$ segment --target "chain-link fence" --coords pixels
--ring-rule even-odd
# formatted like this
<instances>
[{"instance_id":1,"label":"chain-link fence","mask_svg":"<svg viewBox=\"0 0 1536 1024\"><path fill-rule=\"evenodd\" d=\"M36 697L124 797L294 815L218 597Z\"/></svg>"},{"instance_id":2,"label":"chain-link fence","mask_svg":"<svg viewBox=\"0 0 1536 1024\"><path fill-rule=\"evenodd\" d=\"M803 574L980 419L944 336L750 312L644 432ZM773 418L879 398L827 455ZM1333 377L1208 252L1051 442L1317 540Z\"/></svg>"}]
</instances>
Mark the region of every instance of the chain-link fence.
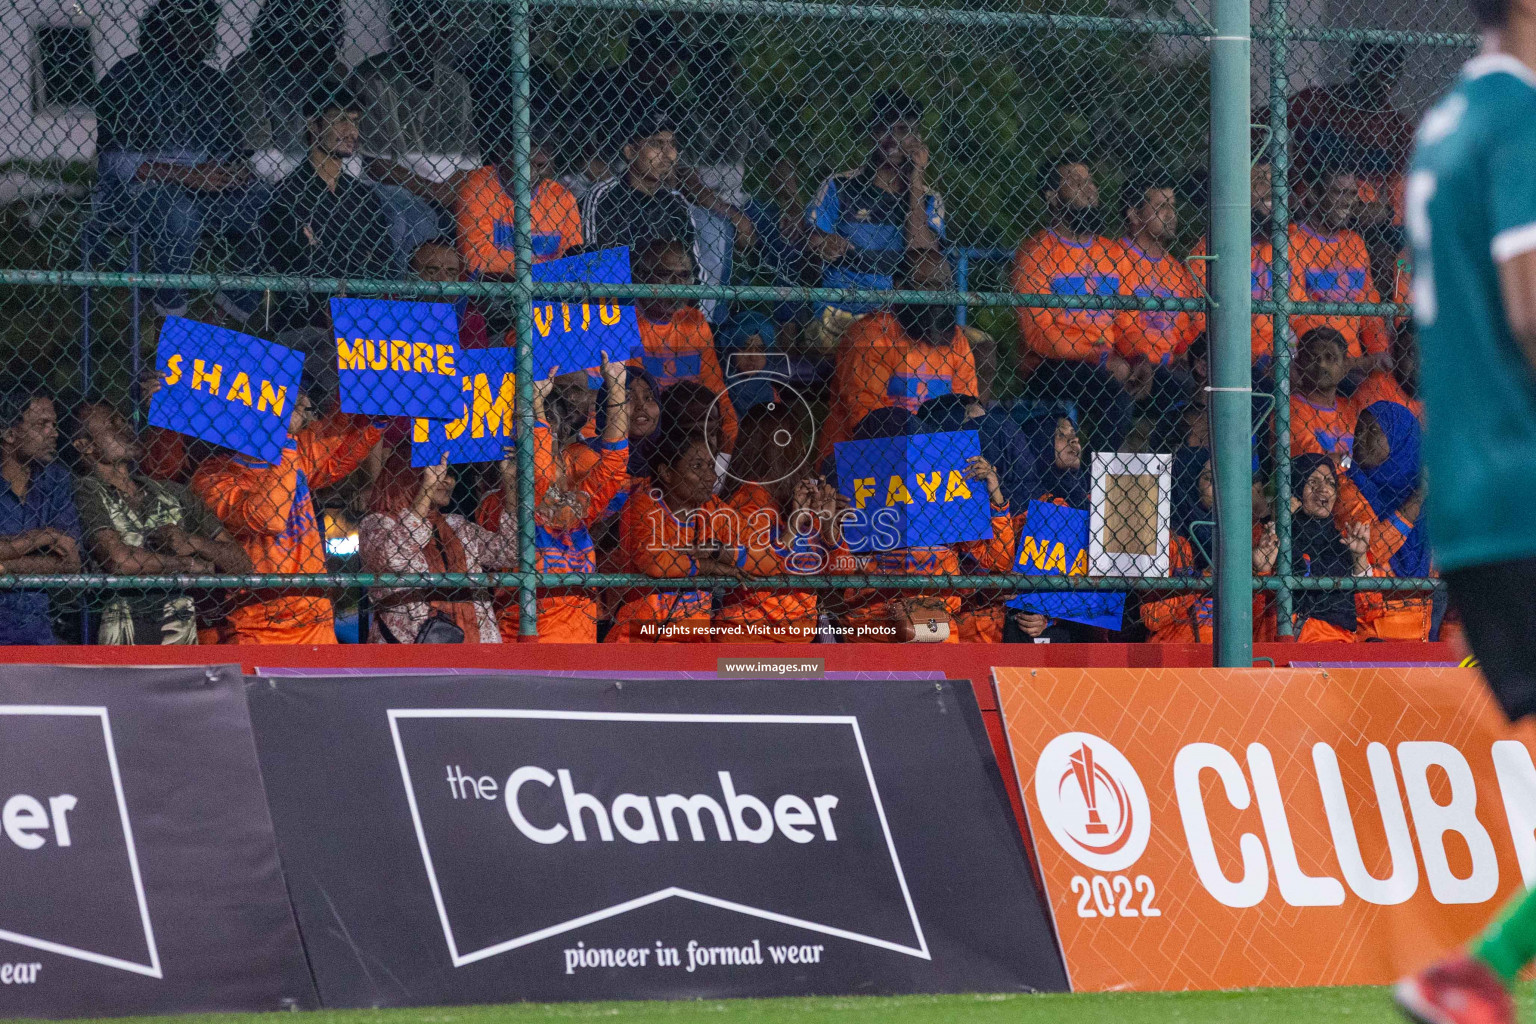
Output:
<instances>
[{"instance_id":1,"label":"chain-link fence","mask_svg":"<svg viewBox=\"0 0 1536 1024\"><path fill-rule=\"evenodd\" d=\"M82 0L5 7L6 112L0 125L6 399L0 406L0 640L17 643L364 642L899 640L1211 642L1221 566L1252 591L1253 638L1429 639L1445 627L1420 514L1419 422L1401 188L1414 122L1476 43L1460 4L1277 0L1252 6L1251 124L1212 125L1216 13L1199 2L881 5L720 0ZM1251 151L1251 338L1221 338L1211 240L1222 143ZM1252 434L1213 425L1208 405L1250 398ZM1252 536L1242 506L1220 466L1251 469Z\"/></svg>"}]
</instances>

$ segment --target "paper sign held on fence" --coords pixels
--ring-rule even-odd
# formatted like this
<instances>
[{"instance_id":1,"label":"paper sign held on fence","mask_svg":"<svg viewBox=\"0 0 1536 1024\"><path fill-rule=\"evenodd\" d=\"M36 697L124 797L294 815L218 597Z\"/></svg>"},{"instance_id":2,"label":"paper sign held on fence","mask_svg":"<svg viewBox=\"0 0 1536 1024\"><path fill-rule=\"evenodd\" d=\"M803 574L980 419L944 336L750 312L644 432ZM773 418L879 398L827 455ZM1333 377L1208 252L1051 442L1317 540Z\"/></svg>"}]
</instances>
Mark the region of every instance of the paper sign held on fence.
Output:
<instances>
[{"instance_id":1,"label":"paper sign held on fence","mask_svg":"<svg viewBox=\"0 0 1536 1024\"><path fill-rule=\"evenodd\" d=\"M1014 570L1025 575L1085 576L1089 574L1090 512L1044 502L1030 501ZM1118 630L1122 627L1125 594L1102 592L1038 592L1020 594L1007 601L1008 607L1092 626Z\"/></svg>"},{"instance_id":2,"label":"paper sign held on fence","mask_svg":"<svg viewBox=\"0 0 1536 1024\"><path fill-rule=\"evenodd\" d=\"M835 447L839 491L850 500L850 514L842 520L842 534L853 552L886 551L910 547L923 547L991 538L990 503L986 482L965 480L966 462L980 454L979 437L974 430L839 443Z\"/></svg>"},{"instance_id":3,"label":"paper sign held on fence","mask_svg":"<svg viewBox=\"0 0 1536 1024\"><path fill-rule=\"evenodd\" d=\"M419 467L439 464L446 452L450 464L499 461L516 440L515 403L516 380L515 376L516 350L511 347L463 351L459 364L462 390L458 418L450 420L415 419L412 431L412 465Z\"/></svg>"},{"instance_id":4,"label":"paper sign held on fence","mask_svg":"<svg viewBox=\"0 0 1536 1024\"><path fill-rule=\"evenodd\" d=\"M599 367L604 350L613 362L624 362L642 349L634 305L620 305L616 300L566 301L534 298L532 310L534 380L547 379L552 368L558 366L564 373ZM532 269L533 281L537 283L631 283L629 248L619 247L537 264Z\"/></svg>"},{"instance_id":5,"label":"paper sign held on fence","mask_svg":"<svg viewBox=\"0 0 1536 1024\"><path fill-rule=\"evenodd\" d=\"M407 416L451 420L459 414L461 386L459 366L457 310L453 304L338 298L330 301L336 343L342 412L378 416Z\"/></svg>"},{"instance_id":6,"label":"paper sign held on fence","mask_svg":"<svg viewBox=\"0 0 1536 1024\"><path fill-rule=\"evenodd\" d=\"M165 320L158 342L157 357L161 386L150 403L149 424L218 444L265 461L279 461L286 443L293 405L298 399L303 365L302 353L228 329L171 316Z\"/></svg>"}]
</instances>

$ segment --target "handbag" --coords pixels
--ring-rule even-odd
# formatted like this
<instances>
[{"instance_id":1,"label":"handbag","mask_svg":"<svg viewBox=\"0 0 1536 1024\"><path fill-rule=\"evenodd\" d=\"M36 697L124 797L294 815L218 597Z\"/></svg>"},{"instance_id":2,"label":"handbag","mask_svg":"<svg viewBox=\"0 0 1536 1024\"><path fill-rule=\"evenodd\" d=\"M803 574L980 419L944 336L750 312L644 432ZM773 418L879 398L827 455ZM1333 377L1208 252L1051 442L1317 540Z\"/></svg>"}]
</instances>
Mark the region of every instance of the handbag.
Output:
<instances>
[{"instance_id":1,"label":"handbag","mask_svg":"<svg viewBox=\"0 0 1536 1024\"><path fill-rule=\"evenodd\" d=\"M433 608L419 629L413 643L420 644L463 644L465 640L464 631L448 616ZM377 621L382 635L387 643L401 643L380 616Z\"/></svg>"}]
</instances>

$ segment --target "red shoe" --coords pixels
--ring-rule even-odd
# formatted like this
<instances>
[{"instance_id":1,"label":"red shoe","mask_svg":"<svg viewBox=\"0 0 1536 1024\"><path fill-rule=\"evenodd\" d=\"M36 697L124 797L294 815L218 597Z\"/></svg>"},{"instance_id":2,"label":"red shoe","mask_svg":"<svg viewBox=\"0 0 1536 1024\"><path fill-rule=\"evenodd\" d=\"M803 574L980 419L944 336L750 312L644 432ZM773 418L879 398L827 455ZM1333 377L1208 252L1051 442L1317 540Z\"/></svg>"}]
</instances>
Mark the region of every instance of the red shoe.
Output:
<instances>
[{"instance_id":1,"label":"red shoe","mask_svg":"<svg viewBox=\"0 0 1536 1024\"><path fill-rule=\"evenodd\" d=\"M1404 1015L1417 1024L1516 1024L1515 1008L1510 994L1493 971L1480 961L1466 956L1436 964L1399 982L1394 991L1395 1002Z\"/></svg>"}]
</instances>

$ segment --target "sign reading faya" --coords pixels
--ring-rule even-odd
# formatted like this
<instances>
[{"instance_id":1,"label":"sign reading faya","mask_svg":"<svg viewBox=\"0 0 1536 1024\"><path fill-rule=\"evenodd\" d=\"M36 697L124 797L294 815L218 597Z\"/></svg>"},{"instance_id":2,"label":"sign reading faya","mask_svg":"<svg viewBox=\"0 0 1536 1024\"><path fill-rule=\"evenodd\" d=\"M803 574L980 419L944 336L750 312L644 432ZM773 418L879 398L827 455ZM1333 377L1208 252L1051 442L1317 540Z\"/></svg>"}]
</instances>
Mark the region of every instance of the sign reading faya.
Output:
<instances>
[{"instance_id":1,"label":"sign reading faya","mask_svg":"<svg viewBox=\"0 0 1536 1024\"><path fill-rule=\"evenodd\" d=\"M921 547L992 538L987 486L965 478L968 460L980 455L979 436L973 430L838 443L835 447L839 491L848 498L855 517L842 523L844 538L853 552L881 551L901 547ZM894 544L884 543L891 536L897 540Z\"/></svg>"}]
</instances>

